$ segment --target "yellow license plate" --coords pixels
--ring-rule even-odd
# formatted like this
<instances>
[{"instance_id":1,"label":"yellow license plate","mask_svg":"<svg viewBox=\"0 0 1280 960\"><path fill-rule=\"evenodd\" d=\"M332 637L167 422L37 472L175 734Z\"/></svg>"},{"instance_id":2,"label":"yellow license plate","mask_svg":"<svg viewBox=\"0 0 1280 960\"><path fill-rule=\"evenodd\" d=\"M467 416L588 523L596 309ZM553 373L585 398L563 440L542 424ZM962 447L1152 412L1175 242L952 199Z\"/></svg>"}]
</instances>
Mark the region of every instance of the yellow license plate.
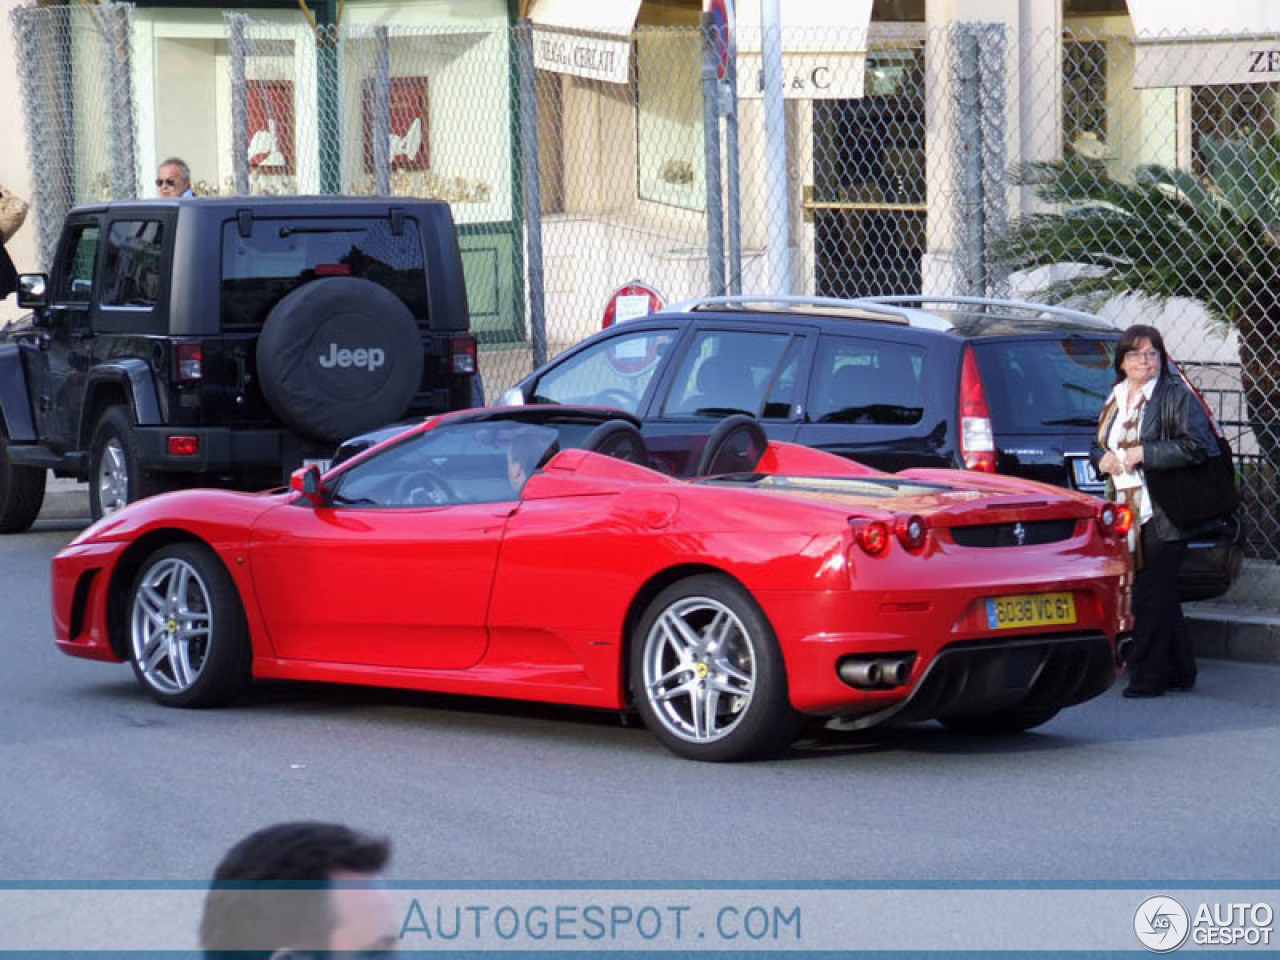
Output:
<instances>
[{"instance_id":1,"label":"yellow license plate","mask_svg":"<svg viewBox=\"0 0 1280 960\"><path fill-rule=\"evenodd\" d=\"M986 599L987 624L990 629L1007 629L1048 625L1074 624L1076 620L1073 593L1059 592L996 597Z\"/></svg>"}]
</instances>

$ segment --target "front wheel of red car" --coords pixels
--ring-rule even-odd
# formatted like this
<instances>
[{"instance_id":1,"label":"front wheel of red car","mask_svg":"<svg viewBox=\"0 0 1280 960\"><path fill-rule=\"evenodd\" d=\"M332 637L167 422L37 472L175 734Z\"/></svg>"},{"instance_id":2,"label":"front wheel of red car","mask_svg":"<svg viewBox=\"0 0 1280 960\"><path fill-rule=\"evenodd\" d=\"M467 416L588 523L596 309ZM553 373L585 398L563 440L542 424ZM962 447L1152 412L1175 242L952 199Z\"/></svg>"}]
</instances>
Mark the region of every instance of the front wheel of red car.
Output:
<instances>
[{"instance_id":1,"label":"front wheel of red car","mask_svg":"<svg viewBox=\"0 0 1280 960\"><path fill-rule=\"evenodd\" d=\"M702 574L670 585L651 602L631 638L630 676L634 701L647 726L664 745L681 756L700 761L727 761L772 755L787 746L796 735L800 719L789 703L785 665L774 633L762 611L744 588L724 577Z\"/></svg>"},{"instance_id":2,"label":"front wheel of red car","mask_svg":"<svg viewBox=\"0 0 1280 960\"><path fill-rule=\"evenodd\" d=\"M133 581L128 600L129 655L136 677L154 699L169 707L211 707L226 704L244 688L249 678L250 647L242 607L233 581L215 554L207 546L191 543L173 543L149 555Z\"/></svg>"}]
</instances>

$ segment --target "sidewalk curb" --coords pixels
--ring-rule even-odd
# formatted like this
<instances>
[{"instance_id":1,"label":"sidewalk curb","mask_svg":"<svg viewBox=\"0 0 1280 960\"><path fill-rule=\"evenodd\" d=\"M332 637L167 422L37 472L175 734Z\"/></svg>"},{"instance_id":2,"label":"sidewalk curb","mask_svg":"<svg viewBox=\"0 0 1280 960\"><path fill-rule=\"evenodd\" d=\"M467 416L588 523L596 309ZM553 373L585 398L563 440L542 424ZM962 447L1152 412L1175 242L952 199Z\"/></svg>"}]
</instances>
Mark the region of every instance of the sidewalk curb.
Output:
<instances>
[{"instance_id":1,"label":"sidewalk curb","mask_svg":"<svg viewBox=\"0 0 1280 960\"><path fill-rule=\"evenodd\" d=\"M1221 659L1261 663L1280 664L1280 616L1249 615L1227 610L1220 613L1197 612L1188 614L1187 621L1196 656L1212 659Z\"/></svg>"},{"instance_id":2,"label":"sidewalk curb","mask_svg":"<svg viewBox=\"0 0 1280 960\"><path fill-rule=\"evenodd\" d=\"M64 478L55 478L50 476L46 485L45 495L39 518L60 520L75 519L82 519L88 522L91 515L88 494L88 485Z\"/></svg>"}]
</instances>

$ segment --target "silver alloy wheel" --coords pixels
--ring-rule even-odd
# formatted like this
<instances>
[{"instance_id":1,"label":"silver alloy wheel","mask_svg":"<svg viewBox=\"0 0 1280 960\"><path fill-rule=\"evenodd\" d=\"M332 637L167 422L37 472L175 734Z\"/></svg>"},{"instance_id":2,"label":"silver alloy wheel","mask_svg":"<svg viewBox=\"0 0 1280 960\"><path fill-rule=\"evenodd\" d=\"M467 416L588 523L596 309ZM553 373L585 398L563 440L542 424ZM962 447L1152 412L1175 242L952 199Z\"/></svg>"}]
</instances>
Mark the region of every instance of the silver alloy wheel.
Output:
<instances>
[{"instance_id":1,"label":"silver alloy wheel","mask_svg":"<svg viewBox=\"0 0 1280 960\"><path fill-rule=\"evenodd\" d=\"M183 693L196 682L206 662L213 623L209 590L196 568L182 558L168 557L155 564L138 584L132 600L130 634L134 660L145 681L157 691L167 694Z\"/></svg>"},{"instance_id":2,"label":"silver alloy wheel","mask_svg":"<svg viewBox=\"0 0 1280 960\"><path fill-rule=\"evenodd\" d=\"M660 722L674 735L692 743L711 743L726 737L745 716L756 687L756 665L748 632L739 617L726 605L705 595L680 599L663 610L644 639L643 680L645 693Z\"/></svg>"},{"instance_id":3,"label":"silver alloy wheel","mask_svg":"<svg viewBox=\"0 0 1280 960\"><path fill-rule=\"evenodd\" d=\"M94 481L97 485L99 505L103 516L110 515L128 504L129 485L128 464L122 442L118 437L112 436L103 445L98 471Z\"/></svg>"}]
</instances>

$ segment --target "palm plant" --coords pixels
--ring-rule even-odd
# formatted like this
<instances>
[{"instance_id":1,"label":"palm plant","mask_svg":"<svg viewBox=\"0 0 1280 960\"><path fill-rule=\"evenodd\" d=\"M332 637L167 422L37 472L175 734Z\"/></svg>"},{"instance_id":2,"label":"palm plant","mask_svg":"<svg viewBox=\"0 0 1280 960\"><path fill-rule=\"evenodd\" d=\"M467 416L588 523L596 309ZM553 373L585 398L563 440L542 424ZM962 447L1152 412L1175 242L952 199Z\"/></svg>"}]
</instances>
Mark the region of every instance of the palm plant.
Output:
<instances>
[{"instance_id":1,"label":"palm plant","mask_svg":"<svg viewBox=\"0 0 1280 960\"><path fill-rule=\"evenodd\" d=\"M1012 271L1068 262L1085 267L1047 285L1041 293L1051 303L1069 299L1091 305L1124 293L1139 293L1157 302L1183 297L1201 302L1214 326L1237 330L1245 399L1262 453L1280 467L1280 138L1259 136L1247 141L1205 142L1201 148L1207 171L1204 179L1158 165L1139 166L1131 183L1110 177L1102 164L1078 158L1022 165L1014 173L1015 182L1033 186L1042 201L1062 205L1062 213L1038 213L1015 220L994 253Z\"/></svg>"}]
</instances>

